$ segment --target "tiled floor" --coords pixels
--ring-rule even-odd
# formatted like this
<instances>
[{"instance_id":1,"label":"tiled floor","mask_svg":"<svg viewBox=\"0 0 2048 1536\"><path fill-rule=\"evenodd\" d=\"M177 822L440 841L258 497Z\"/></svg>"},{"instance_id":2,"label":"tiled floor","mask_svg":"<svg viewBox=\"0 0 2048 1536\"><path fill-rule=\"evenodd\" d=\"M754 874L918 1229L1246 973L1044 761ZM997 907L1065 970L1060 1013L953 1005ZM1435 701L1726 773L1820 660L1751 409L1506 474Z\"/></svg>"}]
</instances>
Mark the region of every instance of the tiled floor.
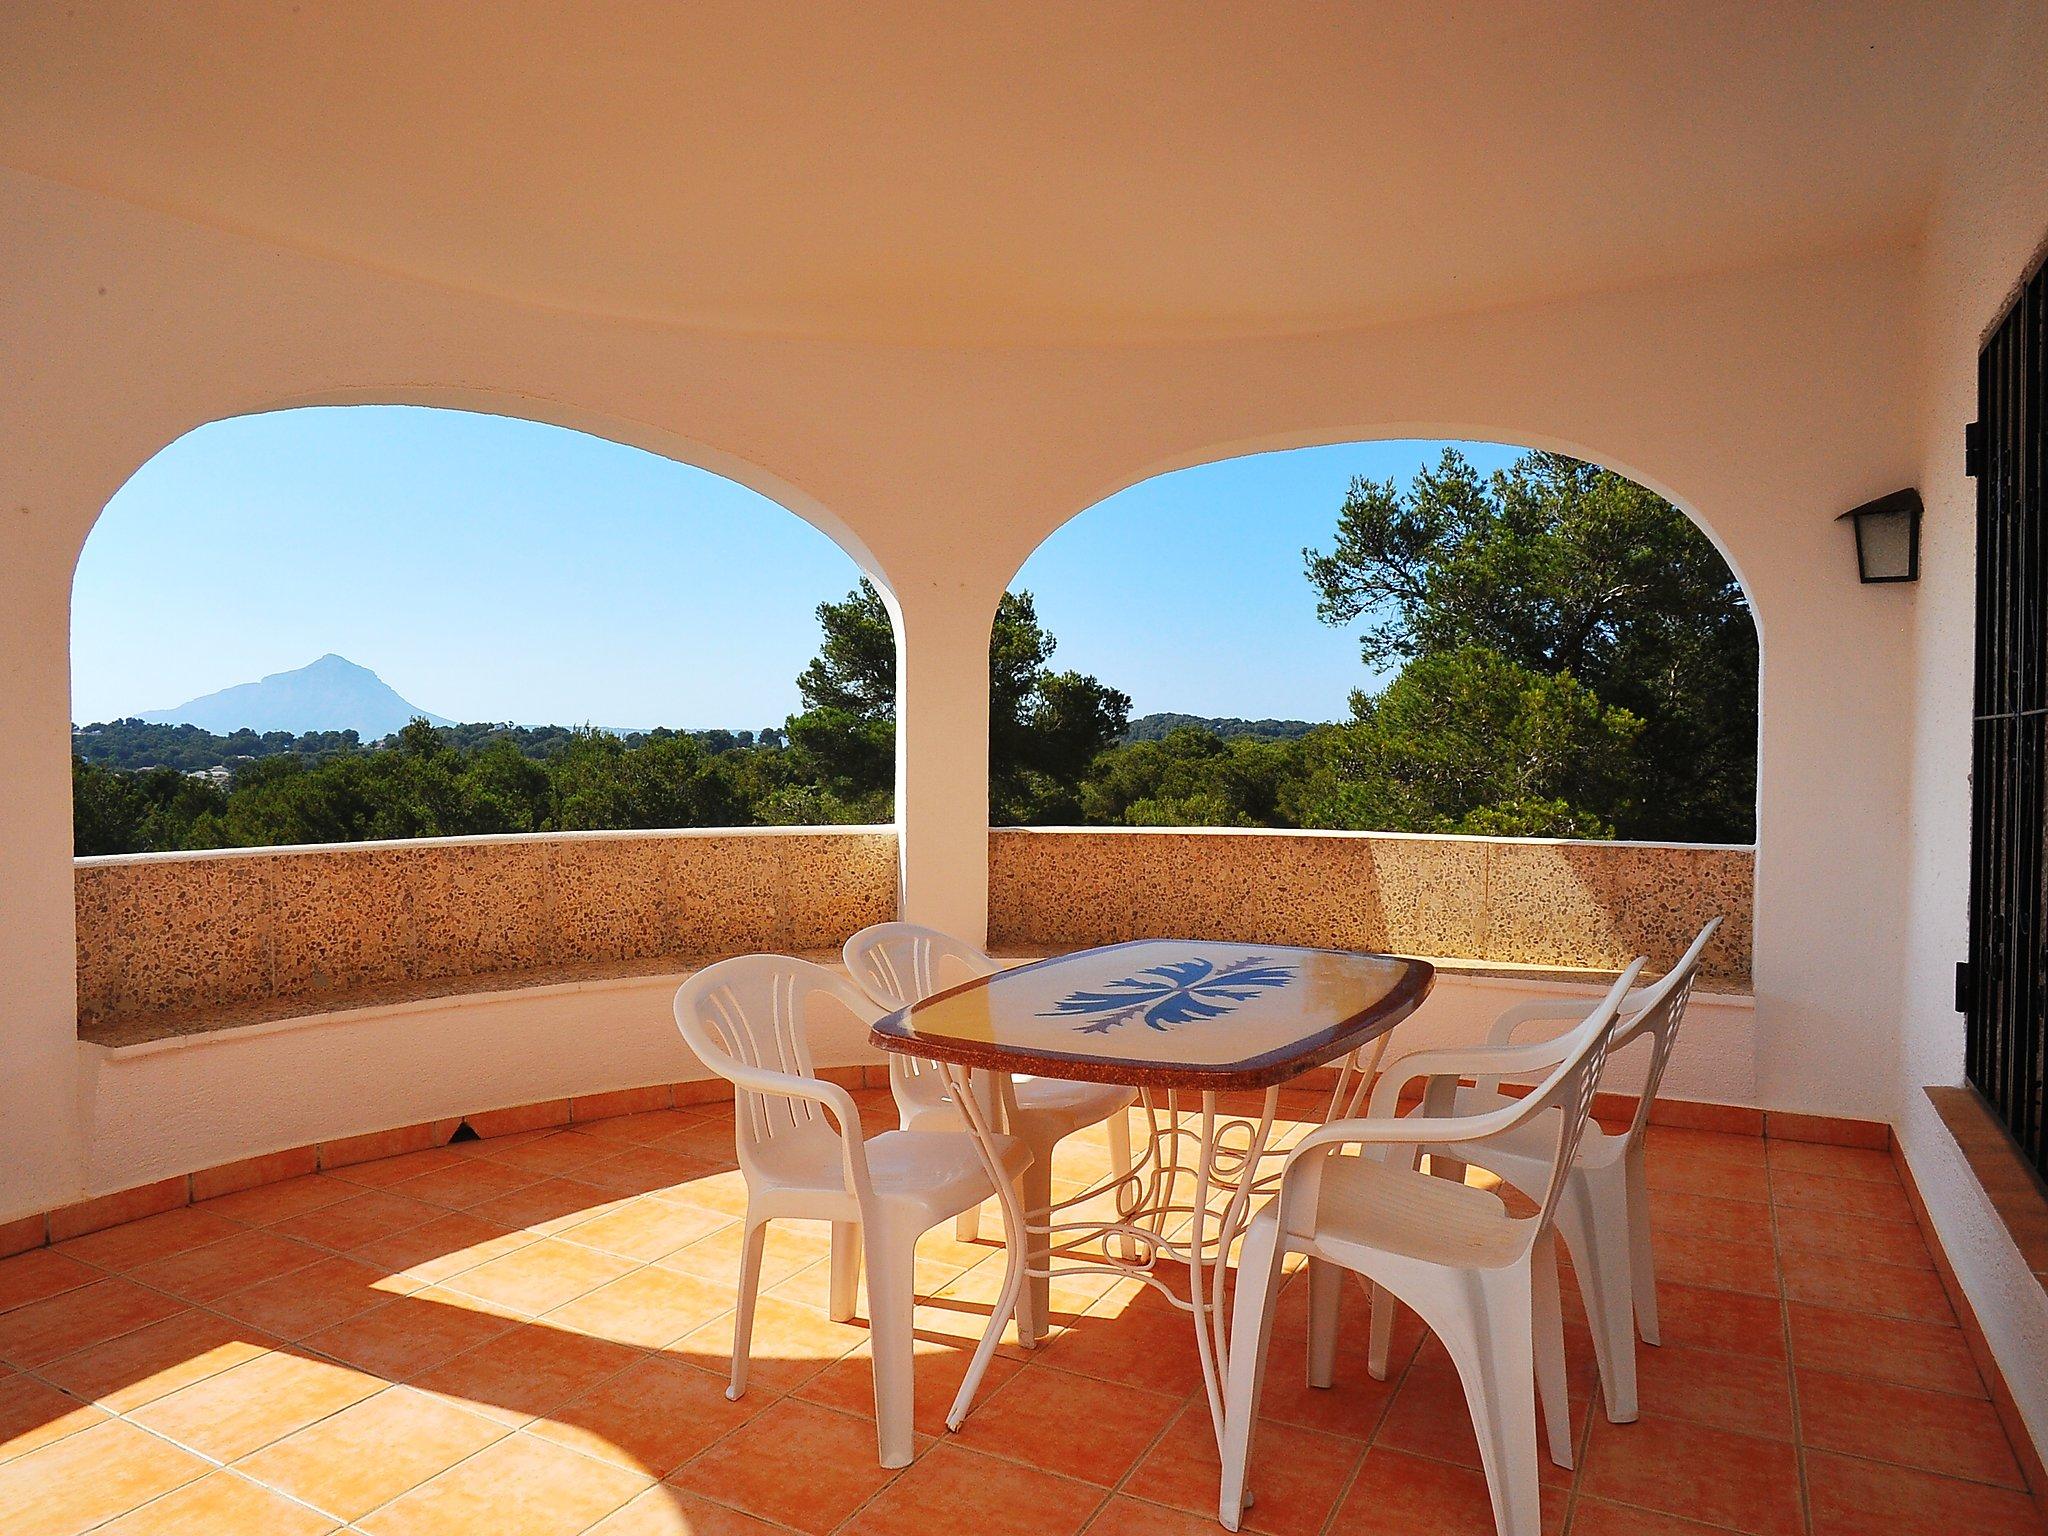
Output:
<instances>
[{"instance_id":1,"label":"tiled floor","mask_svg":"<svg viewBox=\"0 0 2048 1536\"><path fill-rule=\"evenodd\" d=\"M771 1240L750 1393L737 1405L722 1397L741 1184L728 1163L730 1110L703 1108L470 1143L251 1190L0 1262L0 1531L7 1536L311 1536L343 1529L378 1536L771 1536L775 1532L1126 1533L1155 1536L1212 1531L1217 1473L1186 1320L1149 1291L1097 1281L1057 1286L1057 1335L1033 1355L1007 1345L964 1432L947 1436L940 1420L1000 1275L995 1246L928 1237L920 1267L919 1458L901 1473L876 1466L864 1327L826 1319L822 1230L791 1227ZM2034 1507L1884 1154L1660 1130L1651 1147L1666 1342L1642 1353L1642 1419L1615 1427L1597 1410L1588 1336L1569 1293L1578 1472L1545 1467L1547 1529L1586 1536L1704 1533L1925 1536L2037 1531ZM1387 1383L1365 1376L1361 1298L1352 1293L1338 1387L1318 1392L1301 1384L1302 1294L1284 1292L1249 1527L1281 1536L1491 1532L1490 1512L1456 1378L1441 1350L1409 1321ZM1063 1176L1102 1154L1099 1137L1062 1150Z\"/></svg>"}]
</instances>

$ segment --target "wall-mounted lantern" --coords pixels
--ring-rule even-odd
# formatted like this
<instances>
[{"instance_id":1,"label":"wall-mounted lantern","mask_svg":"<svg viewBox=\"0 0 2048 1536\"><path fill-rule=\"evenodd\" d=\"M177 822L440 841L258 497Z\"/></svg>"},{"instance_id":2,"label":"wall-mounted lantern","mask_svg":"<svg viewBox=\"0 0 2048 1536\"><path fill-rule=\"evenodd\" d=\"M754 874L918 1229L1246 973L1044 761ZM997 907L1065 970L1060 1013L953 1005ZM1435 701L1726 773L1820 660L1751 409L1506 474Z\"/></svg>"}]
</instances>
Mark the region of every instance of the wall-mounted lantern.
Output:
<instances>
[{"instance_id":1,"label":"wall-mounted lantern","mask_svg":"<svg viewBox=\"0 0 2048 1536\"><path fill-rule=\"evenodd\" d=\"M1836 521L1853 520L1860 580L1864 583L1917 582L1922 501L1916 489L1907 488L1867 502L1841 515Z\"/></svg>"}]
</instances>

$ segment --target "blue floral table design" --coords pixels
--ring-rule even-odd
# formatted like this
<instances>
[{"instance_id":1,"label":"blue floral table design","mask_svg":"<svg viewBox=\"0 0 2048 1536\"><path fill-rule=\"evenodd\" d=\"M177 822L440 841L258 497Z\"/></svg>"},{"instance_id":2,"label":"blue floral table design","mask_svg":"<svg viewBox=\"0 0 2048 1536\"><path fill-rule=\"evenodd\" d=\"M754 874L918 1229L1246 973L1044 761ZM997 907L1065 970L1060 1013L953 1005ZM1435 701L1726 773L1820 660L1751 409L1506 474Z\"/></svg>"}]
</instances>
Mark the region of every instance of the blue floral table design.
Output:
<instances>
[{"instance_id":1,"label":"blue floral table design","mask_svg":"<svg viewBox=\"0 0 2048 1536\"><path fill-rule=\"evenodd\" d=\"M1217 941L1143 940L1056 956L946 990L876 1022L874 1044L939 1062L981 1151L1008 1220L1026 1232L1028 1304L1021 1315L1043 1326L1053 1272L1107 1272L1143 1280L1191 1315L1214 1427L1220 1442L1228 1344L1222 1300L1228 1253L1248 1220L1271 1142L1281 1083L1343 1057L1331 1112L1352 1112L1391 1029L1426 997L1435 974L1426 961L1377 954ZM1028 1212L1000 1168L990 1140L1005 1128L1014 1073L1118 1083L1139 1087L1147 1137L1130 1173ZM1022 1298L1013 1292L999 1298L980 1349L991 1352ZM1259 1112L1225 1113L1219 1094L1261 1091ZM1187 1268L1186 1296L1161 1278L1166 1265ZM1092 1213L1113 1204L1115 1220Z\"/></svg>"}]
</instances>

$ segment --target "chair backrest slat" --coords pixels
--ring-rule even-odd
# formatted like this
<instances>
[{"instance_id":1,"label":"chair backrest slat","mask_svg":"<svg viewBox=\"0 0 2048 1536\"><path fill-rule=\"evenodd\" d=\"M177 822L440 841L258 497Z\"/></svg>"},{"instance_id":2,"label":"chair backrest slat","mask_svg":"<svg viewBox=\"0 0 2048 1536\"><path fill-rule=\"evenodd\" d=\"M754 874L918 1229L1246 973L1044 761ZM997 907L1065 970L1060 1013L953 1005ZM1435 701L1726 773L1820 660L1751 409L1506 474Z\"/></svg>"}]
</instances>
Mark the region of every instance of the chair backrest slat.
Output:
<instances>
[{"instance_id":1,"label":"chair backrest slat","mask_svg":"<svg viewBox=\"0 0 2048 1536\"><path fill-rule=\"evenodd\" d=\"M1531 1241L1539 1239L1553 1225L1610 1050L1630 1024L1618 1019L1620 1007L1645 961L1639 957L1630 965L1584 1022L1574 1027L1572 1043L1564 1060L1530 1093L1524 1118L1534 1117L1553 1107L1560 1109L1555 1156L1541 1199Z\"/></svg>"},{"instance_id":2,"label":"chair backrest slat","mask_svg":"<svg viewBox=\"0 0 2048 1536\"><path fill-rule=\"evenodd\" d=\"M820 993L833 997L860 1018L872 1017L875 1009L866 997L833 972L805 960L781 955L751 955L719 962L699 972L679 988L674 1003L676 1022L686 1042L708 1069L736 1082L736 1147L744 1165L777 1136L822 1124L831 1129L829 1118L815 1101L783 1094L752 1091L735 1080L732 1068L749 1068L816 1080L806 1021L808 1002Z\"/></svg>"},{"instance_id":3,"label":"chair backrest slat","mask_svg":"<svg viewBox=\"0 0 2048 1536\"><path fill-rule=\"evenodd\" d=\"M1704 925L1677 963L1657 983L1646 989L1640 1004L1616 1029L1610 1048L1610 1055L1647 1036L1650 1041L1650 1060L1628 1135L1632 1152L1640 1147L1699 971L1704 950L1723 920L1716 915Z\"/></svg>"},{"instance_id":4,"label":"chair backrest slat","mask_svg":"<svg viewBox=\"0 0 2048 1536\"><path fill-rule=\"evenodd\" d=\"M894 1009L918 1002L954 983L945 979L949 964L963 981L992 974L1001 968L987 953L940 930L902 921L871 925L848 938L843 953L849 974L882 1008ZM926 1103L945 1092L937 1064L904 1053L892 1052L889 1061L893 1089L901 1102Z\"/></svg>"}]
</instances>

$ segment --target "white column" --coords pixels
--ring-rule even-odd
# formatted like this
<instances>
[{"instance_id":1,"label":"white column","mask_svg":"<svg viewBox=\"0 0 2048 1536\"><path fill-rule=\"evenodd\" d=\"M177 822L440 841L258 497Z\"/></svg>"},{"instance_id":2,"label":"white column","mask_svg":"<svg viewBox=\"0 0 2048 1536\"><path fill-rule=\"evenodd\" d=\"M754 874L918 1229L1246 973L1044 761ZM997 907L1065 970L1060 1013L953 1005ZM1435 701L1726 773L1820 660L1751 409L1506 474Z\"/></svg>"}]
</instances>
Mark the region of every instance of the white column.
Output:
<instances>
[{"instance_id":1,"label":"white column","mask_svg":"<svg viewBox=\"0 0 2048 1536\"><path fill-rule=\"evenodd\" d=\"M989 641L998 592L985 593L961 581L900 586L894 593L898 607L896 812L899 831L900 908L903 919L933 926L979 946L987 937Z\"/></svg>"},{"instance_id":2,"label":"white column","mask_svg":"<svg viewBox=\"0 0 2048 1536\"><path fill-rule=\"evenodd\" d=\"M82 1195L77 1072L74 892L71 846L69 607L73 544L48 508L9 493L0 508L8 523L0 534L0 669L0 1222L69 1203Z\"/></svg>"}]
</instances>

